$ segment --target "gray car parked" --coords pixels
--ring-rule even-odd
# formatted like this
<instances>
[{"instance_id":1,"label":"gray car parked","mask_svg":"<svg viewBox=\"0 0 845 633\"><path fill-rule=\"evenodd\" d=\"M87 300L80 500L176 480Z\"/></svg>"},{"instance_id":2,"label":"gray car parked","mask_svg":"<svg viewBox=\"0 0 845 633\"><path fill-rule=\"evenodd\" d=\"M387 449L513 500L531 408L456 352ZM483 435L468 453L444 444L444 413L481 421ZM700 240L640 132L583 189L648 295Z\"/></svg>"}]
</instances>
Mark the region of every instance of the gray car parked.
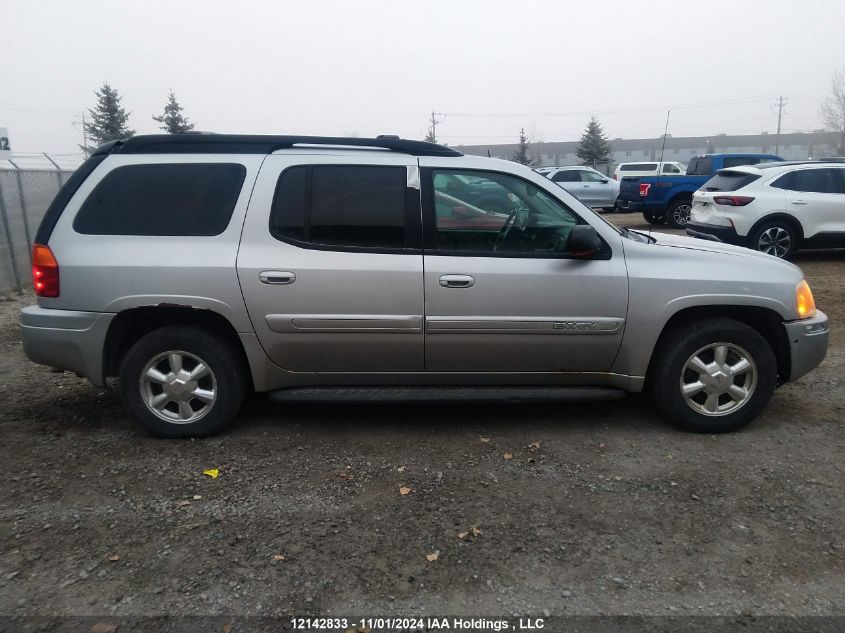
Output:
<instances>
[{"instance_id":1,"label":"gray car parked","mask_svg":"<svg viewBox=\"0 0 845 633\"><path fill-rule=\"evenodd\" d=\"M269 392L273 401L382 399L401 400L601 399L649 389L659 409L674 423L693 431L724 432L744 426L764 408L778 385L797 378L822 362L828 342L827 316L817 310L800 270L792 264L743 248L678 236L650 236L614 227L548 179L516 163L469 156L439 145L388 137L369 139L275 136L153 135L101 145L60 191L40 225L32 255L37 305L22 310L23 347L32 361L76 372L98 385L117 375L127 410L149 431L167 437L202 436L220 430L235 417L247 391Z\"/></svg>"}]
</instances>

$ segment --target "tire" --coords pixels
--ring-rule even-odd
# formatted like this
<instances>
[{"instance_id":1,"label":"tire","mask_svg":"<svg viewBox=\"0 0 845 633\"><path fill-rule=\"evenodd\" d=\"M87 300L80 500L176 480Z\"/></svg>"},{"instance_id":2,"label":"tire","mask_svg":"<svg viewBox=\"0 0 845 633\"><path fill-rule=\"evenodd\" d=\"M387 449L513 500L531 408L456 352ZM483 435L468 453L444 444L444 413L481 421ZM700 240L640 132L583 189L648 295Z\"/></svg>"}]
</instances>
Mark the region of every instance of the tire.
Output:
<instances>
[{"instance_id":1,"label":"tire","mask_svg":"<svg viewBox=\"0 0 845 633\"><path fill-rule=\"evenodd\" d=\"M665 212L665 216L669 225L674 228L684 228L689 220L691 208L691 199L680 199L672 202Z\"/></svg>"},{"instance_id":2,"label":"tire","mask_svg":"<svg viewBox=\"0 0 845 633\"><path fill-rule=\"evenodd\" d=\"M602 207L602 211L606 213L613 213L616 211L615 207Z\"/></svg>"},{"instance_id":3,"label":"tire","mask_svg":"<svg viewBox=\"0 0 845 633\"><path fill-rule=\"evenodd\" d=\"M651 395L659 411L676 426L689 431L703 433L724 433L740 429L756 418L769 402L776 386L777 372L775 355L765 339L752 327L731 319L718 318L686 324L676 329L663 338L655 352L649 379ZM735 375L714 366L719 360L716 355L720 347L726 350L725 359L720 368L737 367L744 358L748 369L740 369ZM688 385L690 396L684 395L682 385ZM702 374L690 366L702 367ZM742 399L742 389L747 395ZM694 362L696 356L701 364Z\"/></svg>"},{"instance_id":4,"label":"tire","mask_svg":"<svg viewBox=\"0 0 845 633\"><path fill-rule=\"evenodd\" d=\"M248 370L241 356L231 343L208 329L190 326L168 326L150 332L135 343L123 357L119 372L121 397L128 412L142 427L155 436L167 438L203 437L219 432L229 424L238 413L248 387ZM199 371L199 376L193 377L199 363L205 364L208 372ZM172 376L180 366L182 375ZM166 384L163 380L167 375L172 378Z\"/></svg>"},{"instance_id":5,"label":"tire","mask_svg":"<svg viewBox=\"0 0 845 633\"><path fill-rule=\"evenodd\" d=\"M664 216L660 215L659 216L650 211L644 211L643 216L646 221L653 225L661 224L665 222Z\"/></svg>"},{"instance_id":6,"label":"tire","mask_svg":"<svg viewBox=\"0 0 845 633\"><path fill-rule=\"evenodd\" d=\"M762 224L749 235L749 248L784 259L788 258L796 251L798 239L794 227L788 222L781 220L772 220Z\"/></svg>"}]
</instances>

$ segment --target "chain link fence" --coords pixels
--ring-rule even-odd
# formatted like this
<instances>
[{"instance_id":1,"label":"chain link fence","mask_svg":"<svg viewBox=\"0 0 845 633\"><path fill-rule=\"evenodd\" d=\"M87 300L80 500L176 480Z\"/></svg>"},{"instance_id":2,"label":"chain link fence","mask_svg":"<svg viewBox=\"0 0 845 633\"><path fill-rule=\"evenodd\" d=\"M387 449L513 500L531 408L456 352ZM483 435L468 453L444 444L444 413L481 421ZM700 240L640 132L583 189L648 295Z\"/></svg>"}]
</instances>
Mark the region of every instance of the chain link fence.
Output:
<instances>
[{"instance_id":1,"label":"chain link fence","mask_svg":"<svg viewBox=\"0 0 845 633\"><path fill-rule=\"evenodd\" d=\"M7 168L0 166L0 294L5 294L11 291L20 291L31 284L31 247L36 230L48 207L60 188L73 173L73 169L65 169L56 164L50 169L15 167Z\"/></svg>"}]
</instances>

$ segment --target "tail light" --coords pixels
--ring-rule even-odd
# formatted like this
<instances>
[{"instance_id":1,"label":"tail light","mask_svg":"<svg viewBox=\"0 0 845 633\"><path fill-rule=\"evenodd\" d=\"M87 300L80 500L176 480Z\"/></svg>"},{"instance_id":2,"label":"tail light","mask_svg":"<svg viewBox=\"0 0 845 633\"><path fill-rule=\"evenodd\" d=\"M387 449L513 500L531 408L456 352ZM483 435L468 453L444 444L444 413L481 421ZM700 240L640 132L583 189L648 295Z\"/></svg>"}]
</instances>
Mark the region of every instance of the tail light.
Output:
<instances>
[{"instance_id":1,"label":"tail light","mask_svg":"<svg viewBox=\"0 0 845 633\"><path fill-rule=\"evenodd\" d=\"M714 203L716 204L730 206L745 206L754 200L754 197L744 196L732 196L718 196L714 197Z\"/></svg>"},{"instance_id":2,"label":"tail light","mask_svg":"<svg viewBox=\"0 0 845 633\"><path fill-rule=\"evenodd\" d=\"M57 260L48 246L39 244L34 244L32 250L32 265L33 285L37 296L42 297L59 297L59 268Z\"/></svg>"},{"instance_id":3,"label":"tail light","mask_svg":"<svg viewBox=\"0 0 845 633\"><path fill-rule=\"evenodd\" d=\"M647 196L651 186L651 183L641 183L639 186L639 194L642 198L643 197Z\"/></svg>"}]
</instances>

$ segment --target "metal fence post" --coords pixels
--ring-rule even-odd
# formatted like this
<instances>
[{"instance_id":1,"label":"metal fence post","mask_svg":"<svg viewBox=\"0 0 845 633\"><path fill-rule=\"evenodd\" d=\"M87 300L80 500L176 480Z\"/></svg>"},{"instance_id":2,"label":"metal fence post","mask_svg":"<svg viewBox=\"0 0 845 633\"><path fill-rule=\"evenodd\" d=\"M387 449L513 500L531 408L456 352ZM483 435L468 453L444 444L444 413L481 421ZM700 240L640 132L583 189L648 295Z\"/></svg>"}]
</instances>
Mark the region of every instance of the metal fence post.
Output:
<instances>
[{"instance_id":1,"label":"metal fence post","mask_svg":"<svg viewBox=\"0 0 845 633\"><path fill-rule=\"evenodd\" d=\"M17 291L19 294L22 290L21 282L14 252L14 246L8 219L6 206L2 186L2 179L0 179L0 214L7 243L8 244L12 270L15 281Z\"/></svg>"},{"instance_id":2,"label":"metal fence post","mask_svg":"<svg viewBox=\"0 0 845 633\"><path fill-rule=\"evenodd\" d=\"M31 256L32 242L28 220L22 179L20 173L20 168L17 164L10 160L9 161L15 169L16 181L18 189L21 212L24 228L25 236L27 243L29 260L32 265Z\"/></svg>"}]
</instances>

